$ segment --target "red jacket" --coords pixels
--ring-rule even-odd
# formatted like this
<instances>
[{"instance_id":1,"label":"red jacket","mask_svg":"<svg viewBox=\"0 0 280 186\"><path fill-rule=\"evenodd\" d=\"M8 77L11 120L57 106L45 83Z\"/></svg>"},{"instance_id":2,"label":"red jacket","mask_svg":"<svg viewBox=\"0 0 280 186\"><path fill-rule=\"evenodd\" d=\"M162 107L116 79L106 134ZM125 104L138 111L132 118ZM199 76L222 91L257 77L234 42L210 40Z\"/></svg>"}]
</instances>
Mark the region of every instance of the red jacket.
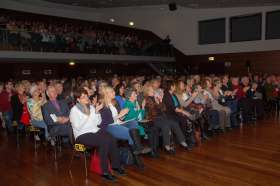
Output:
<instances>
[{"instance_id":1,"label":"red jacket","mask_svg":"<svg viewBox=\"0 0 280 186\"><path fill-rule=\"evenodd\" d=\"M239 85L238 86L232 85L233 92L234 90L238 90L237 91L235 95L237 99L245 98L246 97L246 93L243 91L243 87Z\"/></svg>"},{"instance_id":2,"label":"red jacket","mask_svg":"<svg viewBox=\"0 0 280 186\"><path fill-rule=\"evenodd\" d=\"M7 112L12 111L10 99L9 94L6 90L3 90L0 94L0 112Z\"/></svg>"}]
</instances>

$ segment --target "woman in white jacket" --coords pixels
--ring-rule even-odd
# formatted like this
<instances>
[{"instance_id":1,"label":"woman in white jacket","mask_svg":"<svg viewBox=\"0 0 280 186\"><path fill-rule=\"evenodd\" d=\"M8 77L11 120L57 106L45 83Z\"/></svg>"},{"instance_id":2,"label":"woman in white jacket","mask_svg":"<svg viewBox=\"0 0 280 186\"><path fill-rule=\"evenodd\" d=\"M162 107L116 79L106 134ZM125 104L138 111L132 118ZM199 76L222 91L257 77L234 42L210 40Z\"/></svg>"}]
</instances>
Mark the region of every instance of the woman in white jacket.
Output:
<instances>
[{"instance_id":1,"label":"woman in white jacket","mask_svg":"<svg viewBox=\"0 0 280 186\"><path fill-rule=\"evenodd\" d=\"M79 89L81 90L75 91L74 96L78 104L72 107L70 114L70 119L74 134L75 139L77 143L83 144L89 147L97 147L99 154L100 158L100 162L103 173L102 177L108 180L113 181L117 178L111 174L108 169L108 155L111 160L112 168L116 173L120 175L125 175L124 170L120 168L120 161L119 150L115 139L112 135L105 131L101 130L98 126L101 122L101 118L99 112L99 110L104 106L100 105L96 106L96 108L90 105L90 101L88 97L87 91L83 89Z\"/></svg>"}]
</instances>

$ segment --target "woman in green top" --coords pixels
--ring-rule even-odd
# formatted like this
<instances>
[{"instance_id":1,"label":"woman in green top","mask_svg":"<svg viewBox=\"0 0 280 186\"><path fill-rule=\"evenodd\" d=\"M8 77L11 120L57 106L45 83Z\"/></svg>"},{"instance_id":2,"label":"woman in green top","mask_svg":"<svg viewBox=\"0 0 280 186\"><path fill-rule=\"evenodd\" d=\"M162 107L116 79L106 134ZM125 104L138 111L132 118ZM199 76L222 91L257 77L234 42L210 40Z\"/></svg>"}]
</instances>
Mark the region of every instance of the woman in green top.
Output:
<instances>
[{"instance_id":1,"label":"woman in green top","mask_svg":"<svg viewBox=\"0 0 280 186\"><path fill-rule=\"evenodd\" d=\"M126 108L129 110L127 114L125 115L124 120L127 121L135 120L136 121L140 121L144 118L145 110L144 112L145 104L145 100L143 100L141 107L139 105L137 101L137 95L136 91L131 88L128 88L125 92L126 100L124 106L124 108ZM146 132L147 132L148 137L150 146L152 150L151 152L151 156L154 157L158 157L157 150L158 144L159 132L157 128L156 128L152 125L150 125ZM138 125L138 130L139 128L140 135L145 135L145 131L143 127L140 125Z\"/></svg>"},{"instance_id":2,"label":"woman in green top","mask_svg":"<svg viewBox=\"0 0 280 186\"><path fill-rule=\"evenodd\" d=\"M144 113L145 101L143 101L141 109L137 101L137 96L136 91L130 88L128 88L125 92L126 99L124 104L124 108L127 108L129 111L126 116L125 114L124 120L127 121L134 120L138 121L142 120L143 117L144 119ZM139 126L138 128L140 131L140 135L145 135L144 129L140 126L138 125Z\"/></svg>"}]
</instances>

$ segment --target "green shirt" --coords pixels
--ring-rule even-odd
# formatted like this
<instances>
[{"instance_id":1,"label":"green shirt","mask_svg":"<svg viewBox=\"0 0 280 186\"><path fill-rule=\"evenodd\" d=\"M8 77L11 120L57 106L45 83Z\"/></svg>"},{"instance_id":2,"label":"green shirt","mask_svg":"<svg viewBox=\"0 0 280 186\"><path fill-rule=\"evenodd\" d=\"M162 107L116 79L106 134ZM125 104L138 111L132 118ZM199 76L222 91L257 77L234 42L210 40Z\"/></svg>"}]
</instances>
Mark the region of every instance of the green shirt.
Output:
<instances>
[{"instance_id":1,"label":"green shirt","mask_svg":"<svg viewBox=\"0 0 280 186\"><path fill-rule=\"evenodd\" d=\"M126 100L124 104L124 108L128 108L129 110L128 114L126 116L125 114L124 120L126 121L135 119L136 120L142 120L140 119L144 118L144 112L145 114L144 110L140 109L138 109L139 107L137 102L132 102L128 100ZM145 135L144 128L142 126L138 125L138 127L140 135Z\"/></svg>"},{"instance_id":2,"label":"green shirt","mask_svg":"<svg viewBox=\"0 0 280 186\"><path fill-rule=\"evenodd\" d=\"M143 118L144 116L144 110L140 109L138 109L139 107L137 102L132 102L128 100L126 100L124 106L124 108L128 108L129 110L128 114L126 115L124 119L125 121L135 119L135 120L139 120L139 118Z\"/></svg>"}]
</instances>

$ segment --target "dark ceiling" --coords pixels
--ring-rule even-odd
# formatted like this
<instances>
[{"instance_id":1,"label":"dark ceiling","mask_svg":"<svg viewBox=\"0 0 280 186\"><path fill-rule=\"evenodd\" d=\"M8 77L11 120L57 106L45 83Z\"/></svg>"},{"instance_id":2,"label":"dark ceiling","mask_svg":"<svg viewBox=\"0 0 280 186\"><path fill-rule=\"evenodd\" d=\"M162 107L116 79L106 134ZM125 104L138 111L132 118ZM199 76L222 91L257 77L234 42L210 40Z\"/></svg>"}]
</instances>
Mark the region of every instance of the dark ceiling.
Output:
<instances>
[{"instance_id":1,"label":"dark ceiling","mask_svg":"<svg viewBox=\"0 0 280 186\"><path fill-rule=\"evenodd\" d=\"M46 1L50 1L50 2L66 4L76 6L80 6L96 8L100 8L123 7L137 6L154 5L161 5L168 4L171 2L175 2L179 5L192 8L216 8L235 7L258 6L269 6L280 5L280 0L174 0L176 1L168 0L44 0Z\"/></svg>"}]
</instances>

